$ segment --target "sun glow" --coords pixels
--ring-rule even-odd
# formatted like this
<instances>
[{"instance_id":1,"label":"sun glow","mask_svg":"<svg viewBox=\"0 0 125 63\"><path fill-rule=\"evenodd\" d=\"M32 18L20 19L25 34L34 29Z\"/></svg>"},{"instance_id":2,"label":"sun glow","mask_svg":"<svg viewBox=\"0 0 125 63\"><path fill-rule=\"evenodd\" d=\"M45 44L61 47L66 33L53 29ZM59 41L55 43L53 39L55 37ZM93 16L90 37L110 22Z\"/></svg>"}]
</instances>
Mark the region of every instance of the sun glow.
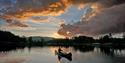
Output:
<instances>
[{"instance_id":1,"label":"sun glow","mask_svg":"<svg viewBox=\"0 0 125 63\"><path fill-rule=\"evenodd\" d=\"M52 37L57 38L65 38L65 37L58 34L59 33L54 33L52 36Z\"/></svg>"}]
</instances>

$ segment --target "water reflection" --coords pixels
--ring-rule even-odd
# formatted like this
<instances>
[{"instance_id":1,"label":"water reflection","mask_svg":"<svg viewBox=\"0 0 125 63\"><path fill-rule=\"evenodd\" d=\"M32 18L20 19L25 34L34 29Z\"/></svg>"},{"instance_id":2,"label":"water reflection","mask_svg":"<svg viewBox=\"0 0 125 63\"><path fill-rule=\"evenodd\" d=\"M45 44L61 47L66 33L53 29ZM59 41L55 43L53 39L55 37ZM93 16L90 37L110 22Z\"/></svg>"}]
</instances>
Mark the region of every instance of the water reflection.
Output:
<instances>
[{"instance_id":1,"label":"water reflection","mask_svg":"<svg viewBox=\"0 0 125 63\"><path fill-rule=\"evenodd\" d=\"M91 54L94 54L92 56L93 58L92 60L97 61L97 62L93 62L93 63L125 63L124 59L125 59L125 48L122 47L123 48L119 47L118 48L116 47L114 48L114 47L105 47L103 46L103 47L93 47L93 46L77 46L77 47L69 47L69 48L72 48L73 50L71 53L73 53L72 55L74 55L73 57L77 57L81 59L81 58L84 58L83 61L81 63L84 62L84 63L92 63L91 59L90 62L88 62L89 61L89 59L87 59L88 61L84 60L85 59L85 57L83 57L85 53L86 54L87 53L88 55L87 55L87 57L90 56L89 58L91 57ZM61 60L62 56L58 55L58 60L59 60L59 62L61 63L60 59ZM67 47L63 47L63 51L67 49ZM80 54L77 55L75 56L76 53L79 51ZM76 61L76 59L73 59L73 62L72 63L74 63ZM70 62L71 60L69 60L69 58L65 57L64 58L68 59ZM98 57L98 55L101 55L101 58L100 58L100 56ZM91 54L88 54L88 53L91 53ZM57 52L55 51L55 53ZM96 56L95 54L97 54ZM120 60L118 60L120 58ZM98 59L98 60L95 59ZM64 49L64 48L66 48ZM99 59L101 59L99 60ZM103 60L101 61L101 60ZM75 52L75 53L74 53ZM80 55L81 55L81 56ZM83 55L83 56L82 56ZM93 56L94 56L94 57ZM71 58L72 59L72 58ZM75 61L74 60L75 60ZM117 61L116 61L117 60Z\"/></svg>"},{"instance_id":2,"label":"water reflection","mask_svg":"<svg viewBox=\"0 0 125 63\"><path fill-rule=\"evenodd\" d=\"M87 46L83 46L65 47L61 46L63 47L54 46L56 47L50 46L52 47L34 47L21 49L17 49L9 51L1 51L0 54L0 63L11 63L11 62L15 63L19 62L17 63L36 63L34 62L39 63L58 63L56 62L63 63L84 63L82 62L87 63L125 63L124 58L125 60L125 49L120 47L116 48L112 47L99 47Z\"/></svg>"},{"instance_id":3,"label":"water reflection","mask_svg":"<svg viewBox=\"0 0 125 63\"><path fill-rule=\"evenodd\" d=\"M125 54L125 53L122 53L122 49L123 51L125 48L119 48L121 47L116 48L110 47L100 47L99 49L101 50L99 51L105 55L114 57L112 56L123 55Z\"/></svg>"},{"instance_id":4,"label":"water reflection","mask_svg":"<svg viewBox=\"0 0 125 63\"><path fill-rule=\"evenodd\" d=\"M73 47L75 51L85 52L94 51L94 47L92 46L75 46L77 47Z\"/></svg>"}]
</instances>

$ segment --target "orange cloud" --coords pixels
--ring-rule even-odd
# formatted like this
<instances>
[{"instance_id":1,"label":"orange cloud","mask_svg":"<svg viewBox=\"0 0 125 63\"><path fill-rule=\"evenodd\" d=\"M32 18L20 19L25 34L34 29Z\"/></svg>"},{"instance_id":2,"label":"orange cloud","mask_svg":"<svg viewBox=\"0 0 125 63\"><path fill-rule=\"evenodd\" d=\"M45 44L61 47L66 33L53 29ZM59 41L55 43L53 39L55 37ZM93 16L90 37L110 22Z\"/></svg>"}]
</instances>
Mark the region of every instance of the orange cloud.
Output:
<instances>
[{"instance_id":1,"label":"orange cloud","mask_svg":"<svg viewBox=\"0 0 125 63\"><path fill-rule=\"evenodd\" d=\"M17 6L16 10L12 11L14 9L10 9L10 11L8 10L10 12L6 12L3 16L4 18L4 16L8 16L12 18L25 19L26 19L32 16L57 16L62 14L62 12L63 14L65 10L68 6L69 5L68 0L58 0L60 1L46 3L46 4L47 5L36 8L35 9L33 5L31 8L27 8L26 10L25 6L21 8L18 8ZM24 5L26 5L25 3Z\"/></svg>"},{"instance_id":2,"label":"orange cloud","mask_svg":"<svg viewBox=\"0 0 125 63\"><path fill-rule=\"evenodd\" d=\"M96 4L92 5L92 8L99 10L101 8L98 6L105 7L106 7L114 5L116 2L117 1L111 0L107 1L107 0L106 1L102 0L26 0L28 1L22 0L17 0L17 2L15 6L13 8L10 4L10 7L9 6L9 4L5 4L8 5L8 6L6 7L10 9L6 9L7 12L5 12L4 16L11 16L9 17L14 18L25 19L32 16L58 16L65 12L66 9L71 5L78 5L78 9L79 9L83 8L85 4L89 4L93 3L91 4L95 3Z\"/></svg>"}]
</instances>

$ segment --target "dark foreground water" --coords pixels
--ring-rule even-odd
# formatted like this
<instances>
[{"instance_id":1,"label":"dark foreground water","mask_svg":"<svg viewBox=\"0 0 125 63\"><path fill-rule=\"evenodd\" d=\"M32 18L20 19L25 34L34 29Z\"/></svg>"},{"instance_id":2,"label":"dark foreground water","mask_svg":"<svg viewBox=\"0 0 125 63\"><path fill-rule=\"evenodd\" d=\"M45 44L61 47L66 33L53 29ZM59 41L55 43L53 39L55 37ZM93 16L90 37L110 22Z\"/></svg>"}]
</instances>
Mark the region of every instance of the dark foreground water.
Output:
<instances>
[{"instance_id":1,"label":"dark foreground water","mask_svg":"<svg viewBox=\"0 0 125 63\"><path fill-rule=\"evenodd\" d=\"M29 49L29 48L20 49L8 51L4 51L0 52L0 63L125 63L125 50L123 49L116 49L104 48L88 47L80 46L82 47L61 47L61 49L62 49L64 53L69 53L69 51L72 55L70 59L67 57L59 57L59 56L55 54L55 50L58 50L59 47L34 47Z\"/></svg>"}]
</instances>

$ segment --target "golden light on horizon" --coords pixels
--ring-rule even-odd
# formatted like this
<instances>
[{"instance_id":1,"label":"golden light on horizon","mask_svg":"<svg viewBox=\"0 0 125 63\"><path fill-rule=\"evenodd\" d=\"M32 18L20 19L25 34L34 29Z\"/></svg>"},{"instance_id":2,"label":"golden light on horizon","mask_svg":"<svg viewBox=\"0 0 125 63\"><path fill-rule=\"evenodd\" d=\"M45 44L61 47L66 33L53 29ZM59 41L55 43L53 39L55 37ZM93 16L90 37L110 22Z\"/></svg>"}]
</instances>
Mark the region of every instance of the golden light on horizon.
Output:
<instances>
[{"instance_id":1,"label":"golden light on horizon","mask_svg":"<svg viewBox=\"0 0 125 63\"><path fill-rule=\"evenodd\" d=\"M57 38L65 38L65 36L62 36L57 33L54 33L52 36L52 37Z\"/></svg>"}]
</instances>

